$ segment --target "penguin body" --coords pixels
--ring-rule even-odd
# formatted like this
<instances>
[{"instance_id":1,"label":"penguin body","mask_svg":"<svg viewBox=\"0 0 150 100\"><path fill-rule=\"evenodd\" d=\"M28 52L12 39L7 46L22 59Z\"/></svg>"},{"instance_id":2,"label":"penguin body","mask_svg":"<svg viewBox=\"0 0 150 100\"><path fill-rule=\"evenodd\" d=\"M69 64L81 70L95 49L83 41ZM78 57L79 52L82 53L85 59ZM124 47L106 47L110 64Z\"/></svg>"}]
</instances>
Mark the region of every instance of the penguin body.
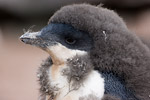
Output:
<instances>
[{"instance_id":1,"label":"penguin body","mask_svg":"<svg viewBox=\"0 0 150 100\"><path fill-rule=\"evenodd\" d=\"M87 4L77 4L63 7L52 16L49 21L48 25L38 32L32 33L25 33L21 38L22 41L28 44L35 45L41 48L50 54L50 58L46 60L39 70L38 74L41 87L41 100L47 100L51 99L58 100L119 100L149 100L150 90L150 51L148 47L142 43L140 39L136 35L129 31L122 19L114 12L105 8L101 7L97 7ZM71 86L72 89L74 90L69 92ZM62 88L66 86L66 89Z\"/></svg>"}]
</instances>

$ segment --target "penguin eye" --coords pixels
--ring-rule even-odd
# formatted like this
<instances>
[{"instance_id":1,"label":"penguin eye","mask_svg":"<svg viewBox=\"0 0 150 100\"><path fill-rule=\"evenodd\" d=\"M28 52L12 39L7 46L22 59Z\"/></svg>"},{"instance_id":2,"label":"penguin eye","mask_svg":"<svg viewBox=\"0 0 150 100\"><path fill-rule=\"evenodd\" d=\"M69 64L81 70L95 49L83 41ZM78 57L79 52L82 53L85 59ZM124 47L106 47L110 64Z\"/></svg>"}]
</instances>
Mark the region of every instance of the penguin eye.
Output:
<instances>
[{"instance_id":1,"label":"penguin eye","mask_svg":"<svg viewBox=\"0 0 150 100\"><path fill-rule=\"evenodd\" d=\"M66 38L65 39L66 43L69 44L75 44L76 42L76 40L72 38L68 37Z\"/></svg>"}]
</instances>

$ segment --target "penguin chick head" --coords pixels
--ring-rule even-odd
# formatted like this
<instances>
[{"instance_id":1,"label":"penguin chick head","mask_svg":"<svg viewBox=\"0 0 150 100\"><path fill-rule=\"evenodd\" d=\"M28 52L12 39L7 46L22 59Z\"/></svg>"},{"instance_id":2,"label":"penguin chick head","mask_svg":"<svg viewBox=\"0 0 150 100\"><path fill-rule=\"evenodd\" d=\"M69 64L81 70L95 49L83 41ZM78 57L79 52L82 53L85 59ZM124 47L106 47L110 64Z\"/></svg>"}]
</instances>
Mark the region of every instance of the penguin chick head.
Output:
<instances>
[{"instance_id":1,"label":"penguin chick head","mask_svg":"<svg viewBox=\"0 0 150 100\"><path fill-rule=\"evenodd\" d=\"M24 42L24 43L37 46L46 51L49 53L53 61L53 63L63 62L77 55L83 55L87 54L90 50L92 46L92 40L89 35L85 32L76 30L72 26L64 24L52 23L42 29L41 31L37 32L27 32L19 38Z\"/></svg>"}]
</instances>

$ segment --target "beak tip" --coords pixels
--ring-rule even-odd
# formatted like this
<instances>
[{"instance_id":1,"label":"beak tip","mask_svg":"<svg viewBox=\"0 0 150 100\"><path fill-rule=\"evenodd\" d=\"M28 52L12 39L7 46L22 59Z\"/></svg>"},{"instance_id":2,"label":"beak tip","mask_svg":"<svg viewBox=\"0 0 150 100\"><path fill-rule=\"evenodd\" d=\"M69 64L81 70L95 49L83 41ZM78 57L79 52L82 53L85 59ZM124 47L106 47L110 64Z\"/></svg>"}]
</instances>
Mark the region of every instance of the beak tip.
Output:
<instances>
[{"instance_id":1,"label":"beak tip","mask_svg":"<svg viewBox=\"0 0 150 100\"><path fill-rule=\"evenodd\" d=\"M25 40L24 34L20 36L19 39L20 40L25 43L24 38Z\"/></svg>"},{"instance_id":2,"label":"beak tip","mask_svg":"<svg viewBox=\"0 0 150 100\"><path fill-rule=\"evenodd\" d=\"M41 34L38 32L30 32L32 33L26 32L26 33L20 36L19 39L21 41L26 44L28 44L38 46L42 43L38 42L41 41L38 36Z\"/></svg>"},{"instance_id":3,"label":"beak tip","mask_svg":"<svg viewBox=\"0 0 150 100\"><path fill-rule=\"evenodd\" d=\"M30 39L30 38L26 33L22 35L19 37L19 41L20 40L25 43L27 44Z\"/></svg>"},{"instance_id":4,"label":"beak tip","mask_svg":"<svg viewBox=\"0 0 150 100\"><path fill-rule=\"evenodd\" d=\"M24 36L22 35L18 38L21 40L22 40Z\"/></svg>"},{"instance_id":5,"label":"beak tip","mask_svg":"<svg viewBox=\"0 0 150 100\"><path fill-rule=\"evenodd\" d=\"M20 41L24 42L22 43L27 43L27 39L23 38L20 38Z\"/></svg>"}]
</instances>

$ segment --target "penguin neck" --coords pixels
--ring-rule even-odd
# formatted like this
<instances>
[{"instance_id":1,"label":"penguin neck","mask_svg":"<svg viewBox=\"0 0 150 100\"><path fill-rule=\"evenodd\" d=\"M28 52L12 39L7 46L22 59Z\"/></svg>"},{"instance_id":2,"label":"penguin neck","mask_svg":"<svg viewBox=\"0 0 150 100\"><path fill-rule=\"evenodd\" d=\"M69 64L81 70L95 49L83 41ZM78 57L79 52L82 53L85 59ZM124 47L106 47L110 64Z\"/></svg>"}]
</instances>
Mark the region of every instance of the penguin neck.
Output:
<instances>
[{"instance_id":1,"label":"penguin neck","mask_svg":"<svg viewBox=\"0 0 150 100\"><path fill-rule=\"evenodd\" d=\"M48 49L45 51L47 51L51 58L52 59L53 65L58 66L65 64L66 61L59 58L50 50Z\"/></svg>"}]
</instances>

